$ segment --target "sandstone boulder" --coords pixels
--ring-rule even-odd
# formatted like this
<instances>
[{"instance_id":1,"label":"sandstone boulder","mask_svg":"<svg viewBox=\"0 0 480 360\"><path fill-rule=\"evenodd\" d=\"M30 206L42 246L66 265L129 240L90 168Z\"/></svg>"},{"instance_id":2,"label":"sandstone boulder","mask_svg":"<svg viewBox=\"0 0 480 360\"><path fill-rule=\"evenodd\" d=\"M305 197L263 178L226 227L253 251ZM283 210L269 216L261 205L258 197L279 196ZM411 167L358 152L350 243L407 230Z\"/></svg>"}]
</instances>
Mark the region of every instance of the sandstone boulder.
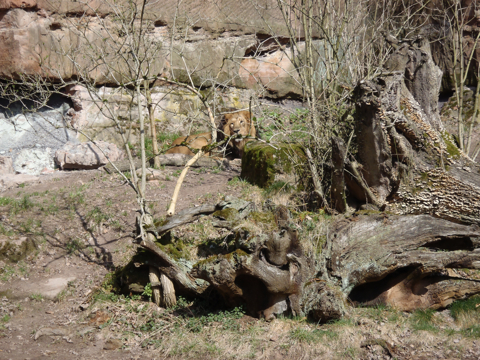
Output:
<instances>
[{"instance_id":1,"label":"sandstone boulder","mask_svg":"<svg viewBox=\"0 0 480 360\"><path fill-rule=\"evenodd\" d=\"M96 141L95 143L91 142L79 144L75 144L71 142L66 143L64 147L55 153L55 162L62 169L95 169L107 164L108 160L115 161L123 159L124 154L116 145L102 141Z\"/></svg>"}]
</instances>

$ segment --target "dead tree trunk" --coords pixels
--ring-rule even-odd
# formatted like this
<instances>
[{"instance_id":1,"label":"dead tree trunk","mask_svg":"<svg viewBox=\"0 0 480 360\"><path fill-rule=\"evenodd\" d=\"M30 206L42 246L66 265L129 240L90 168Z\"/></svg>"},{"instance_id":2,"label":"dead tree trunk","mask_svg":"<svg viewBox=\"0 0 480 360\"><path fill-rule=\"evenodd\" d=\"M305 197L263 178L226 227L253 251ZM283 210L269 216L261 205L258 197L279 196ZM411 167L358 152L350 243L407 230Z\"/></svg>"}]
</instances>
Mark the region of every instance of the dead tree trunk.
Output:
<instances>
[{"instance_id":1,"label":"dead tree trunk","mask_svg":"<svg viewBox=\"0 0 480 360\"><path fill-rule=\"evenodd\" d=\"M451 136L443 131L436 106L440 84L439 71L431 59L428 43L421 39L400 45L391 58L389 72L373 80L361 82L355 89L357 154L345 154L345 148L339 138L333 141L332 205L341 213L350 205L356 203L358 208L379 210L359 213L347 219L342 216L335 220L323 236L325 240L320 254L305 253L286 208L281 206L271 209L278 229L255 235L238 224L238 220L247 221L252 207L242 200L227 202L178 214L157 230L161 233L178 225L192 221L200 214L212 214L218 218L213 223L235 231L235 250L204 259L190 269L182 268L151 241L144 240L140 243L156 257L148 265L155 266L179 288L201 297L207 286L214 288L233 306L246 304L251 314L268 319L285 312L312 316L316 321L325 321L346 315L350 303L375 304L388 304L404 310L444 307L454 300L480 292L480 169L457 148ZM198 279L203 279L206 283L198 285ZM369 202L373 207L360 207Z\"/></svg>"}]
</instances>

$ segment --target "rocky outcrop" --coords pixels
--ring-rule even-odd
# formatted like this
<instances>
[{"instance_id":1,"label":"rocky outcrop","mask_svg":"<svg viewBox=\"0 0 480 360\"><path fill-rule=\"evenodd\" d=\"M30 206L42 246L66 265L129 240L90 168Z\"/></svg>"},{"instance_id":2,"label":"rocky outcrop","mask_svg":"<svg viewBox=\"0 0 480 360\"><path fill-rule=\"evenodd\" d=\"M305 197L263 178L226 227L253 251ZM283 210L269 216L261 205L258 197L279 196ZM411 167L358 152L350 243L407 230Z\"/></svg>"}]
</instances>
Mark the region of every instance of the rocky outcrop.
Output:
<instances>
[{"instance_id":1,"label":"rocky outcrop","mask_svg":"<svg viewBox=\"0 0 480 360\"><path fill-rule=\"evenodd\" d=\"M114 161L121 160L124 155L115 144L111 144L101 141L94 142L89 142L81 144L67 143L63 148L58 150L55 154L55 162L62 169L95 169L107 164L109 161Z\"/></svg>"},{"instance_id":2,"label":"rocky outcrop","mask_svg":"<svg viewBox=\"0 0 480 360\"><path fill-rule=\"evenodd\" d=\"M21 174L34 175L38 175L42 173L48 173L54 171L53 153L52 149L48 148L26 148L20 150L16 157L14 163L15 171Z\"/></svg>"},{"instance_id":3,"label":"rocky outcrop","mask_svg":"<svg viewBox=\"0 0 480 360\"><path fill-rule=\"evenodd\" d=\"M287 56L282 55L282 50L272 54L272 44L264 41L271 36L287 36L288 32L275 2L263 0L255 4L247 2L240 7L232 0L224 0L210 4L199 0L183 1L178 9L178 1L169 0L152 3L146 16L152 27L148 34L155 45L160 49L149 65L151 73L169 76L173 74L180 81L191 82L188 72L195 71L191 79L197 86L210 84L206 80L217 77L217 81L240 88L258 87L251 78L258 78L260 86L265 86L270 96L281 97L291 93L301 97L301 91L292 79L292 65ZM92 45L102 49L102 35L108 37L104 27L113 26L111 15L114 10L100 1L91 3L87 7L74 1L3 1L0 6L4 13L0 21L0 51L3 55L0 61L0 77L15 77L19 74L47 76L51 79L69 79L73 76L85 76L93 78L97 85L116 83L123 69L121 56L112 55L107 59L117 72L109 73L105 66L92 63L93 54L88 52ZM89 24L83 39L76 29L86 22ZM247 59L253 55L260 61ZM100 19L96 14L104 16ZM71 63L73 57L76 64Z\"/></svg>"}]
</instances>

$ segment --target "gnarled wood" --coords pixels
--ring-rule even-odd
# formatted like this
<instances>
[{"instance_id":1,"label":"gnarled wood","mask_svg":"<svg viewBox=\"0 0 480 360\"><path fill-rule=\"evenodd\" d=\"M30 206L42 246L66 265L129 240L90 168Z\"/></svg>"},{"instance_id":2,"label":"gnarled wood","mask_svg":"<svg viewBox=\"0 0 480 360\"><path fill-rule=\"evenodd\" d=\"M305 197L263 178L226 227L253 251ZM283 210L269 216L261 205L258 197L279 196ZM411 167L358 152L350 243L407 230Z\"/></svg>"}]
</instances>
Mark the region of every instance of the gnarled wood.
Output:
<instances>
[{"instance_id":1,"label":"gnarled wood","mask_svg":"<svg viewBox=\"0 0 480 360\"><path fill-rule=\"evenodd\" d=\"M390 63L390 72L374 79L361 82L355 90L357 154L347 154L341 139L332 139L332 162L334 169L332 177L331 202L339 213L346 210L345 196L353 196L351 204L360 203L362 209L373 209L367 203L384 212L375 211L368 216L336 217L322 236L326 239L321 253L305 253L284 207L268 206L278 225L276 230L252 235L235 221L220 217L214 221L216 226L224 226L234 232L236 250L199 261L190 272L182 268L151 241L143 240L142 245L157 255L155 266L181 289L188 289L194 294L201 294L201 288L194 279L204 279L234 307L245 303L250 314L271 319L277 314L288 312L307 315L318 321L328 321L348 314L348 303L387 304L403 310L444 307L453 301L480 292L480 168L460 152L437 119L436 101L438 97L439 73L432 61L428 46L422 38L397 46ZM161 234L177 226L194 220L200 214L210 214L225 207L225 203L185 211L172 218L157 231ZM323 200L326 196L317 180L316 186ZM235 219L249 222L245 214Z\"/></svg>"}]
</instances>

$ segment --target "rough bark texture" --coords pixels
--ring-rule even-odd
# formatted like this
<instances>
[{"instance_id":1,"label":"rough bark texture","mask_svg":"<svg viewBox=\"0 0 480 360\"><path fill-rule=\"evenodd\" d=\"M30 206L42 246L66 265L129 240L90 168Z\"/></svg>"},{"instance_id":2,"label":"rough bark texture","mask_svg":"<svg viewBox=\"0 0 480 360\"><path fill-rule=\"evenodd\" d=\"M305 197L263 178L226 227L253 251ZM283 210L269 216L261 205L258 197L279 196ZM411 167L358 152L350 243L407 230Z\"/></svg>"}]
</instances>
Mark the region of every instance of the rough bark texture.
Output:
<instances>
[{"instance_id":1,"label":"rough bark texture","mask_svg":"<svg viewBox=\"0 0 480 360\"><path fill-rule=\"evenodd\" d=\"M350 295L351 300L365 304L386 303L403 310L412 310L417 308L444 307L454 300L480 291L480 273L474 271L467 274L459 269L480 269L480 228L475 225L463 225L426 215L397 216L381 214L377 216L362 216L337 222L333 228L331 257L328 263L329 272L344 292Z\"/></svg>"},{"instance_id":2,"label":"rough bark texture","mask_svg":"<svg viewBox=\"0 0 480 360\"><path fill-rule=\"evenodd\" d=\"M346 148L344 143L342 139L335 137L332 140L332 161L334 169L332 175L331 198L332 207L339 212L342 213L346 212L347 208L345 190L345 185L344 172L345 168Z\"/></svg>"}]
</instances>

